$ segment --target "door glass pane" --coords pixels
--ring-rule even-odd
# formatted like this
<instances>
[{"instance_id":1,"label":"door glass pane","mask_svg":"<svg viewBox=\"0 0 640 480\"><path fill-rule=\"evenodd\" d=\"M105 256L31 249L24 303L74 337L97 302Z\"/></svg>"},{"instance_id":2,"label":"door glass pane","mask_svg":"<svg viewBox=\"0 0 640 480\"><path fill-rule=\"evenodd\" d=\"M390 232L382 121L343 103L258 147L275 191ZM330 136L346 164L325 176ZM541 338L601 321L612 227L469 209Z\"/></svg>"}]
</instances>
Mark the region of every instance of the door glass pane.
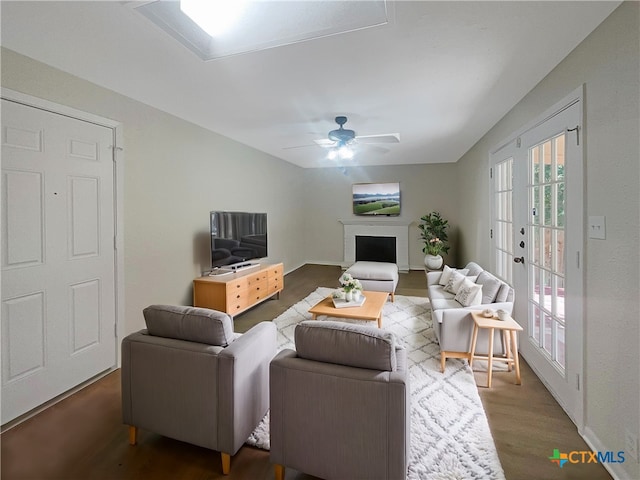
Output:
<instances>
[{"instance_id":1,"label":"door glass pane","mask_svg":"<svg viewBox=\"0 0 640 480\"><path fill-rule=\"evenodd\" d=\"M542 263L544 267L550 269L551 267L551 230L547 228L542 228L543 238L543 244L544 248L543 261Z\"/></svg>"},{"instance_id":2,"label":"door glass pane","mask_svg":"<svg viewBox=\"0 0 640 480\"><path fill-rule=\"evenodd\" d=\"M545 351L551 356L553 343L552 338L553 321L552 317L545 313L544 318L544 329L542 346Z\"/></svg>"},{"instance_id":3,"label":"door glass pane","mask_svg":"<svg viewBox=\"0 0 640 480\"><path fill-rule=\"evenodd\" d=\"M564 181L565 154L565 135L561 135L555 138L555 170L553 180L558 181Z\"/></svg>"},{"instance_id":4,"label":"door glass pane","mask_svg":"<svg viewBox=\"0 0 640 480\"><path fill-rule=\"evenodd\" d=\"M565 234L564 230L556 230L556 254L555 271L561 273L565 271Z\"/></svg>"},{"instance_id":5,"label":"door glass pane","mask_svg":"<svg viewBox=\"0 0 640 480\"><path fill-rule=\"evenodd\" d=\"M532 188L532 208L530 209L531 215L531 223L536 224L540 224L540 189L537 185Z\"/></svg>"},{"instance_id":6,"label":"door glass pane","mask_svg":"<svg viewBox=\"0 0 640 480\"><path fill-rule=\"evenodd\" d=\"M553 199L552 194L552 190L551 185L546 185L542 188L544 188L544 195L543 202L544 202L542 214L543 214L543 219L542 221L544 225L551 225L551 221L552 203Z\"/></svg>"},{"instance_id":7,"label":"door glass pane","mask_svg":"<svg viewBox=\"0 0 640 480\"><path fill-rule=\"evenodd\" d=\"M540 341L541 337L540 332L540 313L541 313L539 309L534 303L530 304L531 310L530 316L531 320L530 332L532 337L535 341L536 345L540 345Z\"/></svg>"},{"instance_id":8,"label":"door glass pane","mask_svg":"<svg viewBox=\"0 0 640 480\"><path fill-rule=\"evenodd\" d=\"M556 349L555 349L557 353L556 358L556 362L563 368L565 368L565 326L559 323L557 327L556 338Z\"/></svg>"},{"instance_id":9,"label":"door glass pane","mask_svg":"<svg viewBox=\"0 0 640 480\"><path fill-rule=\"evenodd\" d=\"M544 183L548 183L551 179L552 167L552 142L548 141L543 144L543 151L544 173L544 177L543 179Z\"/></svg>"},{"instance_id":10,"label":"door glass pane","mask_svg":"<svg viewBox=\"0 0 640 480\"><path fill-rule=\"evenodd\" d=\"M530 170L530 183L534 185L540 183L540 147L535 147L530 150L531 167Z\"/></svg>"}]
</instances>

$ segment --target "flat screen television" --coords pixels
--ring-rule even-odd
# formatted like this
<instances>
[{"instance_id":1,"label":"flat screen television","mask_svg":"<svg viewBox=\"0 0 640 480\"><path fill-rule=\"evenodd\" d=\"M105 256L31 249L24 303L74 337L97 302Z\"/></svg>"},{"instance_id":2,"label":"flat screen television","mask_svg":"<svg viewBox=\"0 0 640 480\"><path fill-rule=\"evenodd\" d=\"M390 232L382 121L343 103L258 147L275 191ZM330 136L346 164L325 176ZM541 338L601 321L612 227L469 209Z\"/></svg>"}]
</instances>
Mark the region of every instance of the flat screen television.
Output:
<instances>
[{"instance_id":1,"label":"flat screen television","mask_svg":"<svg viewBox=\"0 0 640 480\"><path fill-rule=\"evenodd\" d=\"M210 215L211 257L211 268L241 266L251 260L267 257L267 213L212 211Z\"/></svg>"},{"instance_id":2,"label":"flat screen television","mask_svg":"<svg viewBox=\"0 0 640 480\"><path fill-rule=\"evenodd\" d=\"M369 183L353 184L353 213L356 215L377 216L399 216L401 204L400 201L400 187L398 182L393 183Z\"/></svg>"}]
</instances>

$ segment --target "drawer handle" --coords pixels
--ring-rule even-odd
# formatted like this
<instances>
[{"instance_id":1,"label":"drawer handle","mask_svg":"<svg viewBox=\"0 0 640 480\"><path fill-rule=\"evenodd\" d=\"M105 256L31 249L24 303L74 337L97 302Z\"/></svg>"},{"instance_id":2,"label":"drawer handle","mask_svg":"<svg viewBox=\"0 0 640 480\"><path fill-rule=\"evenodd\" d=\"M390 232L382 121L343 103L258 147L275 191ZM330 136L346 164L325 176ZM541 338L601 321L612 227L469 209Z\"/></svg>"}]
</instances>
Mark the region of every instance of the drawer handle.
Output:
<instances>
[{"instance_id":1,"label":"drawer handle","mask_svg":"<svg viewBox=\"0 0 640 480\"><path fill-rule=\"evenodd\" d=\"M236 298L238 299L242 296L239 295L238 294Z\"/></svg>"},{"instance_id":2,"label":"drawer handle","mask_svg":"<svg viewBox=\"0 0 640 480\"><path fill-rule=\"evenodd\" d=\"M256 290L260 290L260 287L257 287Z\"/></svg>"}]
</instances>

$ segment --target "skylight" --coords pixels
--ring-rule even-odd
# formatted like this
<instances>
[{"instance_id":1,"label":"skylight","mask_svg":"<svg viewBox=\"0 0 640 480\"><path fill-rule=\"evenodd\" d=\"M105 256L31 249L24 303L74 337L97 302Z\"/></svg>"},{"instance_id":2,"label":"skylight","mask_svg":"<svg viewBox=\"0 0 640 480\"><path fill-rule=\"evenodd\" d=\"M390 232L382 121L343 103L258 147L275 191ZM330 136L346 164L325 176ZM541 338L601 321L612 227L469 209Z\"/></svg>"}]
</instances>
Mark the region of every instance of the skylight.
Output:
<instances>
[{"instance_id":1,"label":"skylight","mask_svg":"<svg viewBox=\"0 0 640 480\"><path fill-rule=\"evenodd\" d=\"M311 1L199 0L129 2L129 5L199 56L203 61L268 49L372 27L380 27L393 22L393 7L385 0L355 1L351 0Z\"/></svg>"},{"instance_id":2,"label":"skylight","mask_svg":"<svg viewBox=\"0 0 640 480\"><path fill-rule=\"evenodd\" d=\"M222 35L231 29L237 23L249 2L246 0L180 0L180 10L190 18L207 33L212 37L216 37Z\"/></svg>"}]
</instances>

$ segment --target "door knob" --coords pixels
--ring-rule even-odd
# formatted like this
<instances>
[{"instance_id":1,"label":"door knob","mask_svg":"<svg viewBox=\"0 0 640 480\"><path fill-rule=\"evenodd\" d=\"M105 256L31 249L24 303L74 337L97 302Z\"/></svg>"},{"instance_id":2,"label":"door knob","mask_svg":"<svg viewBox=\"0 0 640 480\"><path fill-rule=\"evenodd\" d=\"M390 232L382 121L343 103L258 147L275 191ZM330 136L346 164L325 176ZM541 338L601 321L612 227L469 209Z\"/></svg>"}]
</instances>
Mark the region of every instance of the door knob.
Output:
<instances>
[{"instance_id":1,"label":"door knob","mask_svg":"<svg viewBox=\"0 0 640 480\"><path fill-rule=\"evenodd\" d=\"M524 265L524 257L515 257L513 261L516 263L523 263Z\"/></svg>"},{"instance_id":2,"label":"door knob","mask_svg":"<svg viewBox=\"0 0 640 480\"><path fill-rule=\"evenodd\" d=\"M525 242L523 241L522 240L519 244L520 247L523 248L525 247Z\"/></svg>"}]
</instances>

